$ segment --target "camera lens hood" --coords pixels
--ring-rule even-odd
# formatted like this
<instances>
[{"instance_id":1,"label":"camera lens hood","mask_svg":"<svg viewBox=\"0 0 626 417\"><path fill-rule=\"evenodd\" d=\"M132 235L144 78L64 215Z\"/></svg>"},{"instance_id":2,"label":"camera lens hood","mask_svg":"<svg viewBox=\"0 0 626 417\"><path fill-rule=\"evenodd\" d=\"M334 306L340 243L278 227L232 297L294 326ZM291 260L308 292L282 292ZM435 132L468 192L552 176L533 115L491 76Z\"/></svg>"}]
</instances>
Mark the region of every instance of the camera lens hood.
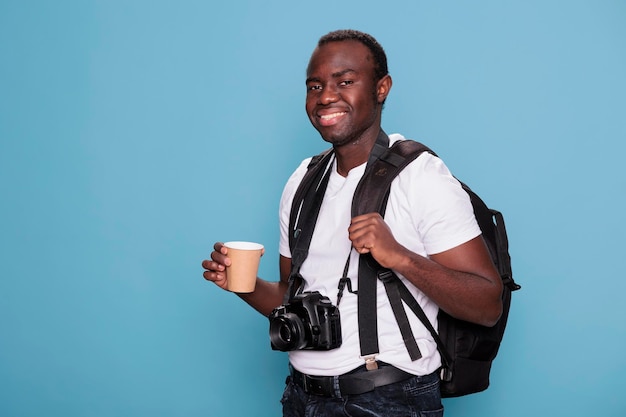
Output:
<instances>
[{"instance_id":1,"label":"camera lens hood","mask_svg":"<svg viewBox=\"0 0 626 417\"><path fill-rule=\"evenodd\" d=\"M282 351L290 351L304 348L307 344L305 329L301 319L294 313L288 312L271 318L270 323L270 339L272 349Z\"/></svg>"}]
</instances>

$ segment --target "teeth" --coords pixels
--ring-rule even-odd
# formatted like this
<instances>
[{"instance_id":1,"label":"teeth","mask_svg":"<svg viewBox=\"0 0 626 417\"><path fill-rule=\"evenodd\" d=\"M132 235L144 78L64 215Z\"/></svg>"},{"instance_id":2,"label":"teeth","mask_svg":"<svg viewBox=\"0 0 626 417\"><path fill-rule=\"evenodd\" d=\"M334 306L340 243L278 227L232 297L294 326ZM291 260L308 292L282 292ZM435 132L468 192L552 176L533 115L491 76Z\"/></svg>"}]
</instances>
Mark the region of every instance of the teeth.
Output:
<instances>
[{"instance_id":1,"label":"teeth","mask_svg":"<svg viewBox=\"0 0 626 417\"><path fill-rule=\"evenodd\" d=\"M322 115L321 118L325 120L333 119L333 118L346 114L346 112L339 112L335 113L327 115Z\"/></svg>"}]
</instances>

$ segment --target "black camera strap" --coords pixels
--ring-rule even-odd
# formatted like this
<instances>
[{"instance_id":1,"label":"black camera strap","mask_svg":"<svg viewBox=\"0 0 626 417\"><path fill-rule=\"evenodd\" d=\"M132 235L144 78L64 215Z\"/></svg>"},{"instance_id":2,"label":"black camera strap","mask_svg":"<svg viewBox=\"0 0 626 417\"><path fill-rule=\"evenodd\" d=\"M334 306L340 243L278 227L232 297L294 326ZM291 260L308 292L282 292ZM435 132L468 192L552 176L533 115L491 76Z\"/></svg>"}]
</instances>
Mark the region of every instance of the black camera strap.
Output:
<instances>
[{"instance_id":1,"label":"black camera strap","mask_svg":"<svg viewBox=\"0 0 626 417\"><path fill-rule=\"evenodd\" d=\"M351 255L353 249L351 248L347 258L342 277L339 281L338 286L338 290L336 306L339 306L344 291L347 284L348 291L353 294L357 294L357 291L353 291L352 286L351 279L347 276L349 268Z\"/></svg>"}]
</instances>

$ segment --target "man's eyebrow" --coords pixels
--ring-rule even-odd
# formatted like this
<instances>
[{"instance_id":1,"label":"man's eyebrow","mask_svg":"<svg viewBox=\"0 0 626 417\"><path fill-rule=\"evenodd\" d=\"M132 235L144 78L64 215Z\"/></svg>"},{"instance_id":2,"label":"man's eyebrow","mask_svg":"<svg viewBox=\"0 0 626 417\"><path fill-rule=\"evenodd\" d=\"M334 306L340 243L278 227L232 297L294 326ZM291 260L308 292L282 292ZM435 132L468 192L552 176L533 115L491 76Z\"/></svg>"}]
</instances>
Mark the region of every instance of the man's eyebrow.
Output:
<instances>
[{"instance_id":1,"label":"man's eyebrow","mask_svg":"<svg viewBox=\"0 0 626 417\"><path fill-rule=\"evenodd\" d=\"M337 78L342 76L348 73L354 73L358 72L352 69L348 68L348 69L343 70L332 74L333 78Z\"/></svg>"},{"instance_id":2,"label":"man's eyebrow","mask_svg":"<svg viewBox=\"0 0 626 417\"><path fill-rule=\"evenodd\" d=\"M349 73L357 73L357 71L349 68L341 71L336 72L332 74L333 79L334 78L338 78L343 76ZM319 82L321 81L319 77L310 77L306 79L306 83L315 82Z\"/></svg>"}]
</instances>

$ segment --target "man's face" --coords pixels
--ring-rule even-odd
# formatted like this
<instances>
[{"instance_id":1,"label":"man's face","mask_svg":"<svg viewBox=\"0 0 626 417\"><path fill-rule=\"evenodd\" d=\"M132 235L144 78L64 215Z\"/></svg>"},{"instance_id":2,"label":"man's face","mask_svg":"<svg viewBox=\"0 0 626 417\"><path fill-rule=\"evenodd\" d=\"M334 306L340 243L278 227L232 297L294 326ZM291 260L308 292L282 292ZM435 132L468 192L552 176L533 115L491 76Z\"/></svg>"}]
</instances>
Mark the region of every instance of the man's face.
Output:
<instances>
[{"instance_id":1,"label":"man's face","mask_svg":"<svg viewBox=\"0 0 626 417\"><path fill-rule=\"evenodd\" d=\"M328 43L316 49L313 53L307 69L307 82L306 110L311 123L326 141L338 147L357 140L369 129L378 129L380 124L379 118L382 104L389 90L381 91L374 78L375 65L372 54L366 46L357 41L337 41Z\"/></svg>"}]
</instances>

